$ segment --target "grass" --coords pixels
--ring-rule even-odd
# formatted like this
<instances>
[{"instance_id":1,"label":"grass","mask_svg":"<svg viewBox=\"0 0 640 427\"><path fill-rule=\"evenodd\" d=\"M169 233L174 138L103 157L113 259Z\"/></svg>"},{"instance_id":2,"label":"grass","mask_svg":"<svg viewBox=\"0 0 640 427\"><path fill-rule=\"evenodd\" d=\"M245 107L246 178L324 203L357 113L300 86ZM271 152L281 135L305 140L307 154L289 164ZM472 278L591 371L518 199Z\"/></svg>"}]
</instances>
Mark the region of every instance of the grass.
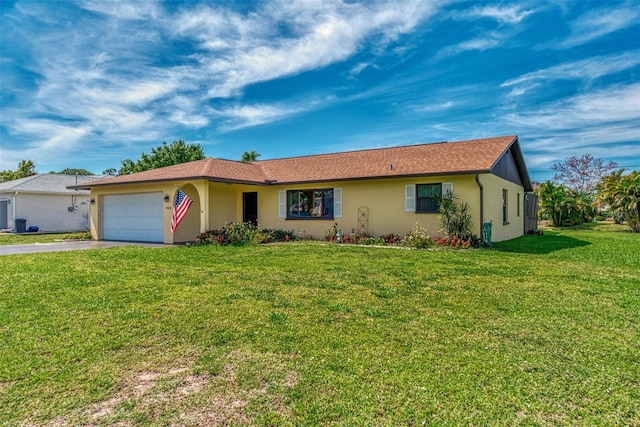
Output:
<instances>
[{"instance_id":1,"label":"grass","mask_svg":"<svg viewBox=\"0 0 640 427\"><path fill-rule=\"evenodd\" d=\"M625 232L622 227L601 227L549 230L542 236L528 236L495 245L492 250L430 251L297 243L250 247L191 246L159 249L134 247L0 257L0 425L74 426L79 425L354 425L640 425L640 235Z\"/></svg>"},{"instance_id":2,"label":"grass","mask_svg":"<svg viewBox=\"0 0 640 427\"><path fill-rule=\"evenodd\" d=\"M0 233L0 245L15 245L24 244L47 243L68 240L91 240L91 235L87 232L72 232L70 233L24 233L20 234L10 233Z\"/></svg>"}]
</instances>

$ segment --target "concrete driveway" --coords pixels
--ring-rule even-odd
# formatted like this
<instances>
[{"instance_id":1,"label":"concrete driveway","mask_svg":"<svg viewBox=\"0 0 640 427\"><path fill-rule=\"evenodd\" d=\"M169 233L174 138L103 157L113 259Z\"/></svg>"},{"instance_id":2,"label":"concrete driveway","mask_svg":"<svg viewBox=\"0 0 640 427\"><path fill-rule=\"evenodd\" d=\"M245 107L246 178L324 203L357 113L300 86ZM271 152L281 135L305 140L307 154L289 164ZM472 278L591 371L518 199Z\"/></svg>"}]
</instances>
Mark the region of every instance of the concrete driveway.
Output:
<instances>
[{"instance_id":1,"label":"concrete driveway","mask_svg":"<svg viewBox=\"0 0 640 427\"><path fill-rule=\"evenodd\" d=\"M174 245L127 242L103 241L66 241L62 242L40 243L33 244L11 245L0 245L0 255L30 254L37 253L63 251L82 250L104 248L123 246L169 247Z\"/></svg>"}]
</instances>

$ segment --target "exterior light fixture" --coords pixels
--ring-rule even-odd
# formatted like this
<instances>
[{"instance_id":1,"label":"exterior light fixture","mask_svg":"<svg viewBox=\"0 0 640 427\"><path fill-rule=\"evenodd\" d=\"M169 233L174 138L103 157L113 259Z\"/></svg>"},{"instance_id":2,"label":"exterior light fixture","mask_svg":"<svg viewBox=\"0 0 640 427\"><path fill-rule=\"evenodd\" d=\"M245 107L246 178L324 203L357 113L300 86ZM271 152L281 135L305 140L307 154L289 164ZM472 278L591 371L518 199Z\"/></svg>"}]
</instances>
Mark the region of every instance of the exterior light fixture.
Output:
<instances>
[{"instance_id":1,"label":"exterior light fixture","mask_svg":"<svg viewBox=\"0 0 640 427\"><path fill-rule=\"evenodd\" d=\"M167 194L165 194L164 197L164 202L167 202L167 204L170 200L170 196Z\"/></svg>"}]
</instances>

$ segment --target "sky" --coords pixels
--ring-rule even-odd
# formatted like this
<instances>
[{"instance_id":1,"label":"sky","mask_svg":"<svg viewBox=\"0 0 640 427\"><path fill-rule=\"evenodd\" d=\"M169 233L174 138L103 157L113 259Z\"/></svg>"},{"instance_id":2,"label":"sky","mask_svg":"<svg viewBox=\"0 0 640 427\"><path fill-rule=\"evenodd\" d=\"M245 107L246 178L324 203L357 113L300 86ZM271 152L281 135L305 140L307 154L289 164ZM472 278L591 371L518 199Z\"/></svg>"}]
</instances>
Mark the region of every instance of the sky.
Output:
<instances>
[{"instance_id":1,"label":"sky","mask_svg":"<svg viewBox=\"0 0 640 427\"><path fill-rule=\"evenodd\" d=\"M571 156L591 155L630 169L640 169L640 1L463 1L415 0L379 1L331 0L197 1L0 1L0 170L15 170L21 160L33 160L39 173L78 167L99 174L110 168L120 169L122 159L136 160L164 141L184 140L188 144L201 144L207 157L239 160L244 151L258 151L260 160L305 155L517 134L532 181L552 179L552 165Z\"/></svg>"}]
</instances>

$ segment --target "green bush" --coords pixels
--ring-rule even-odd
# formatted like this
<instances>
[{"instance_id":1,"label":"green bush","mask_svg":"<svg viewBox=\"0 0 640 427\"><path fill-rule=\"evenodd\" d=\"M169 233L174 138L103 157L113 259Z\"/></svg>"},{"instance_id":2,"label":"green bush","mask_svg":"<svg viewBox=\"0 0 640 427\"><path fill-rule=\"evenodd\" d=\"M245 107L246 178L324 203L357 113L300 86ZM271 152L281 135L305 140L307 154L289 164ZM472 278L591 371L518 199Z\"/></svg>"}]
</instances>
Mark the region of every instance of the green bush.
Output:
<instances>
[{"instance_id":1,"label":"green bush","mask_svg":"<svg viewBox=\"0 0 640 427\"><path fill-rule=\"evenodd\" d=\"M470 207L468 203L459 203L455 202L455 196L452 192L440 197L439 204L439 214L438 218L442 226L442 230L448 239L456 238L467 241L471 239L472 233L472 218L470 212Z\"/></svg>"},{"instance_id":2,"label":"green bush","mask_svg":"<svg viewBox=\"0 0 640 427\"><path fill-rule=\"evenodd\" d=\"M433 238L428 234L427 229L420 227L417 223L410 232L406 234L402 242L402 245L419 249L423 249L431 247L435 245Z\"/></svg>"},{"instance_id":3,"label":"green bush","mask_svg":"<svg viewBox=\"0 0 640 427\"><path fill-rule=\"evenodd\" d=\"M266 228L263 232L269 235L268 242L283 242L290 241L298 239L297 238L293 230L275 229L271 230Z\"/></svg>"},{"instance_id":4,"label":"green bush","mask_svg":"<svg viewBox=\"0 0 640 427\"><path fill-rule=\"evenodd\" d=\"M240 222L228 222L219 230L211 230L197 236L195 240L196 244L206 244L235 245L258 244L266 242L270 240L270 234L264 231L258 226L252 223Z\"/></svg>"}]
</instances>

